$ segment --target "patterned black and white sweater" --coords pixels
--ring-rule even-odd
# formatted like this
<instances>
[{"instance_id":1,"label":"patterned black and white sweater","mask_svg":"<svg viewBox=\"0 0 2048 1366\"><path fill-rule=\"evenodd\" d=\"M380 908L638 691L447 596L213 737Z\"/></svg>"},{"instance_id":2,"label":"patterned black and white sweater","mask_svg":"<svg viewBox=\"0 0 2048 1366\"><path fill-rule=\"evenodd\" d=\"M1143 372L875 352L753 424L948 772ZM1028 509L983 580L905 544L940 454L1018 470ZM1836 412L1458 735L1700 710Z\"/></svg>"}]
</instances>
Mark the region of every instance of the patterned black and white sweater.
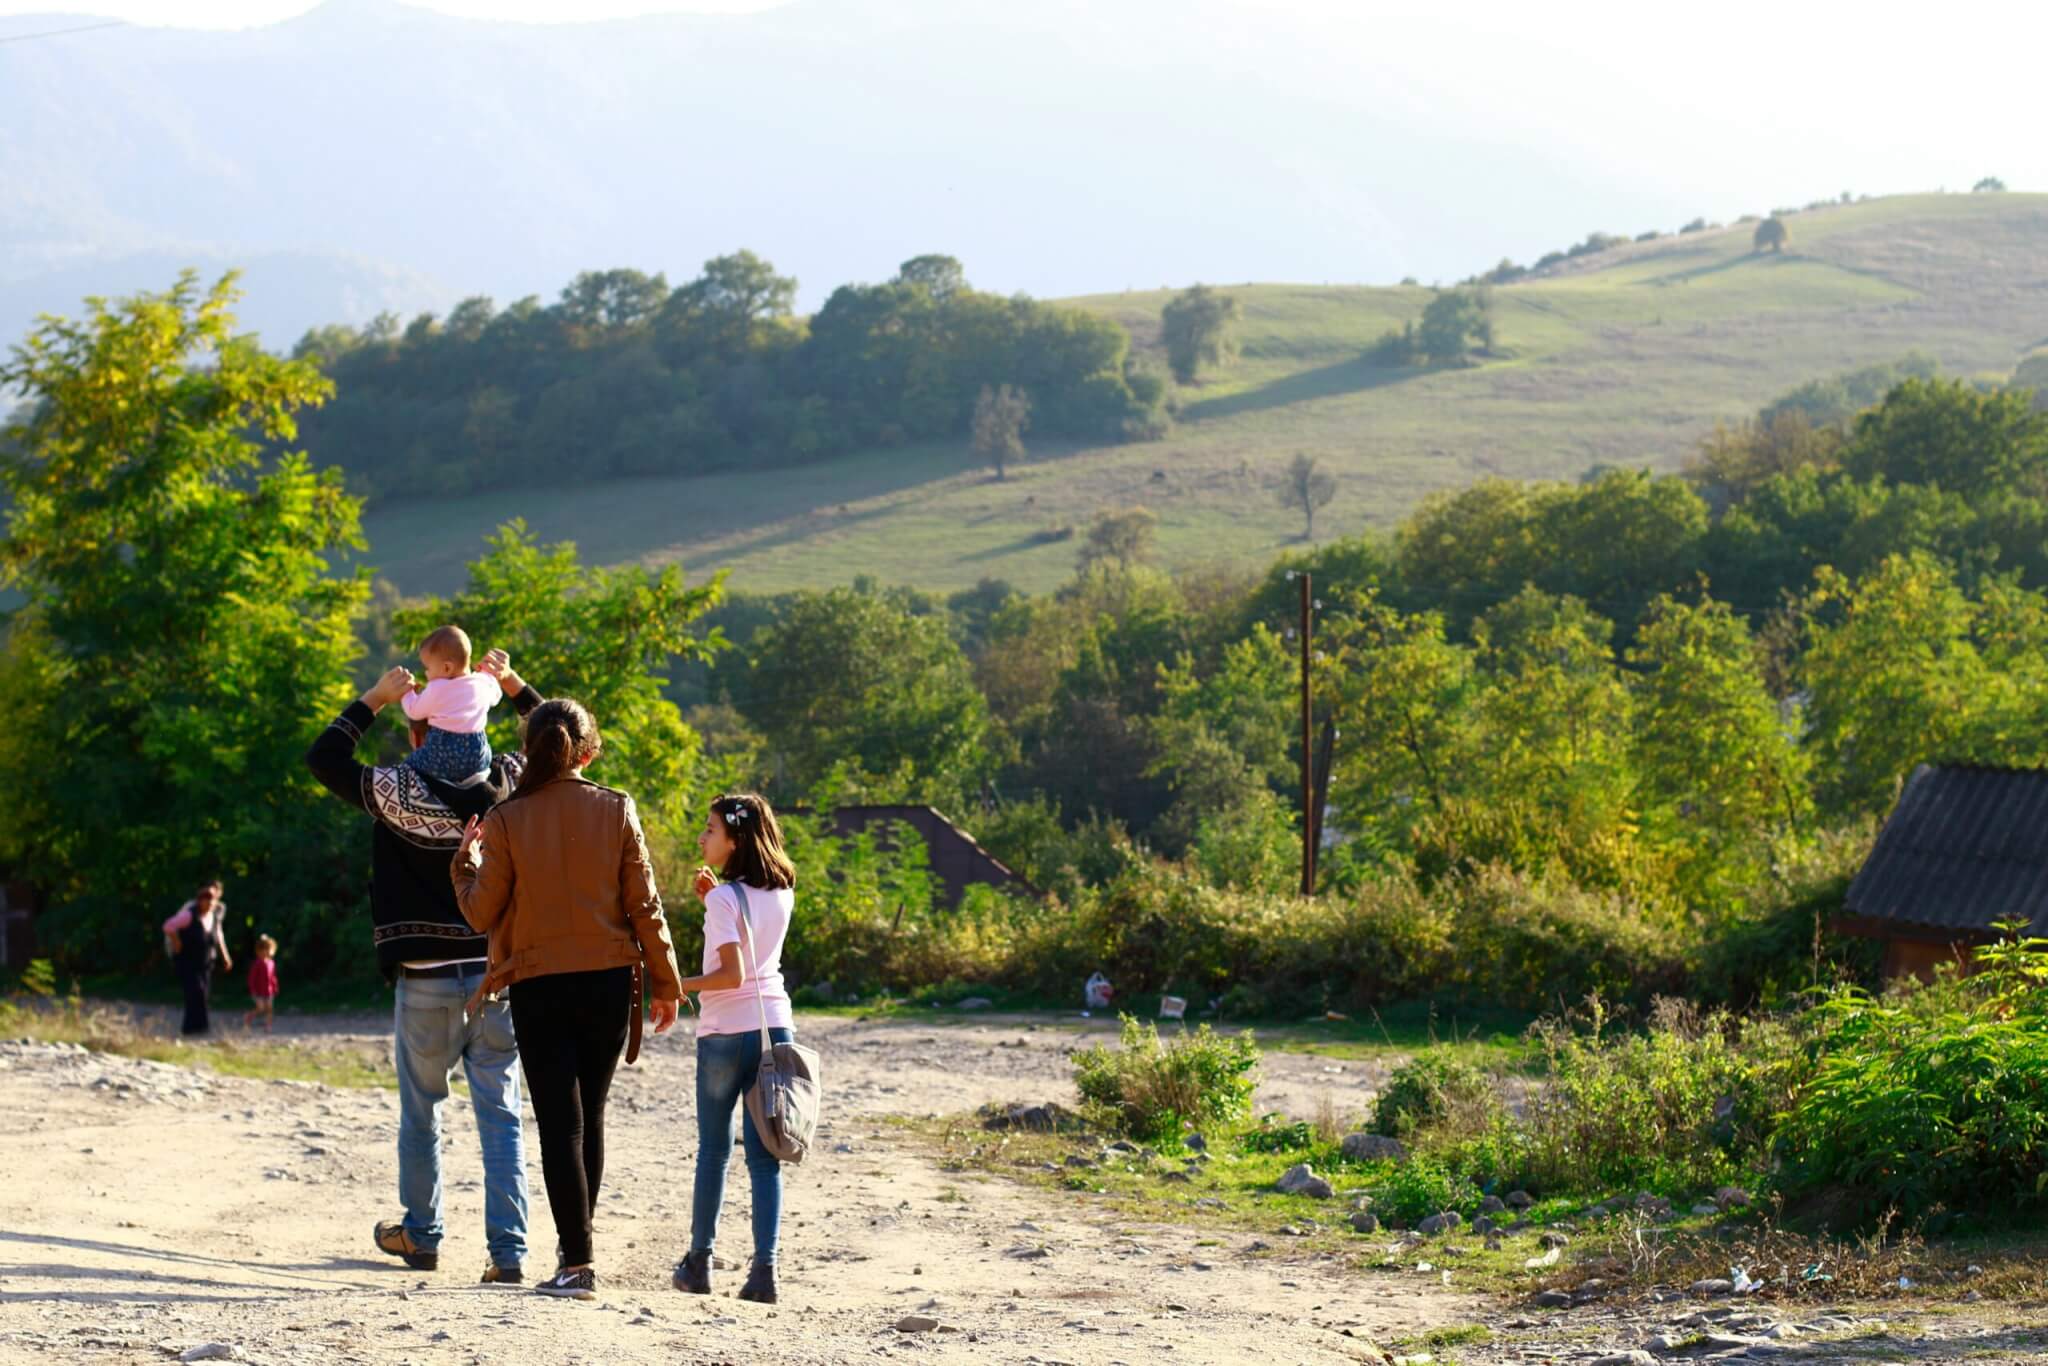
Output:
<instances>
[{"instance_id":1,"label":"patterned black and white sweater","mask_svg":"<svg viewBox=\"0 0 2048 1366\"><path fill-rule=\"evenodd\" d=\"M487 957L487 938L471 930L457 906L448 870L468 817L485 813L514 790L524 760L518 753L495 755L486 780L464 789L421 776L406 766L371 766L360 763L354 754L376 715L359 700L351 703L318 737L306 756L309 769L330 792L374 818L371 855L371 911L377 964L387 980L394 978L401 963ZM522 718L544 699L530 684L511 700Z\"/></svg>"}]
</instances>

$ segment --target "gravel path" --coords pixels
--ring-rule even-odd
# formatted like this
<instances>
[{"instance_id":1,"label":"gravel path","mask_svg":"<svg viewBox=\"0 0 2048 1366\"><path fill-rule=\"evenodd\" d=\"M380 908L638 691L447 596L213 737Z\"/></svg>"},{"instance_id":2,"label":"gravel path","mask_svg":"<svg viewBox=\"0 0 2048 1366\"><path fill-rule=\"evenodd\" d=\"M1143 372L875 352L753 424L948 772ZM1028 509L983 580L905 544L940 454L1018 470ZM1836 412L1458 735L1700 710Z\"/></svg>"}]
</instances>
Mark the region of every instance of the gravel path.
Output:
<instances>
[{"instance_id":1,"label":"gravel path","mask_svg":"<svg viewBox=\"0 0 2048 1366\"><path fill-rule=\"evenodd\" d=\"M2048 1351L2040 1306L2014 1306L1973 1316L1866 1310L1773 1312L1691 1303L1540 1313L1442 1287L1433 1277L1361 1272L1332 1257L1252 1249L1250 1237L1116 1220L1089 1199L940 1171L928 1153L881 1119L1068 1097L1069 1030L1013 1018L954 1023L817 1019L805 1031L825 1055L831 1126L818 1159L790 1173L781 1306L766 1309L731 1298L739 1276L728 1270L708 1300L675 1294L667 1273L687 1241L694 1052L686 1032L650 1041L640 1065L621 1070L608 1131L610 1159L599 1229L600 1300L582 1305L481 1286L481 1187L475 1140L463 1110L445 1138L449 1233L438 1273L412 1273L370 1247L370 1224L394 1216L396 1096L389 1091L245 1080L50 1044L0 1043L0 1362L161 1362L217 1344L234 1359L279 1363L761 1361L844 1363L885 1357L937 1362L1385 1362L1380 1344L1459 1324L1486 1323L1493 1341L1454 1349L1461 1363L1643 1362L1676 1343L1682 1358L2038 1362ZM1261 1102L1302 1115L1328 1095L1342 1112L1358 1108L1380 1074L1369 1066L1271 1054ZM280 1036L322 1043L379 1037L375 1018L296 1019ZM745 1224L745 1182L737 1171L726 1214L726 1253ZM533 1244L548 1247L552 1230L535 1168ZM932 1331L898 1332L908 1315L937 1321Z\"/></svg>"}]
</instances>

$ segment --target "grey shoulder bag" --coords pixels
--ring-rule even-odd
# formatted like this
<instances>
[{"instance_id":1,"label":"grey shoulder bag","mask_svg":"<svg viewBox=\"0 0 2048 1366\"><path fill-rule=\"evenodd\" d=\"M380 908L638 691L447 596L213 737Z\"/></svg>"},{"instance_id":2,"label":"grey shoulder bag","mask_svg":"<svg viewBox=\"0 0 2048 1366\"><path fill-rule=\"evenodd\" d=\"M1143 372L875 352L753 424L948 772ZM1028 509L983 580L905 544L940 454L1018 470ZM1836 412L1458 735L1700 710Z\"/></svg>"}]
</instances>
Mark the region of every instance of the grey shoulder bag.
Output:
<instances>
[{"instance_id":1,"label":"grey shoulder bag","mask_svg":"<svg viewBox=\"0 0 2048 1366\"><path fill-rule=\"evenodd\" d=\"M761 979L754 950L750 908L745 886L736 881L725 884L734 890L739 904L741 937L756 990L757 1006L760 1013L761 1049L759 1071L744 1097L746 1108L766 1149L781 1162L794 1165L804 1161L814 1143L820 1107L821 1091L819 1054L813 1049L793 1043L775 1043L771 1039L761 992Z\"/></svg>"}]
</instances>

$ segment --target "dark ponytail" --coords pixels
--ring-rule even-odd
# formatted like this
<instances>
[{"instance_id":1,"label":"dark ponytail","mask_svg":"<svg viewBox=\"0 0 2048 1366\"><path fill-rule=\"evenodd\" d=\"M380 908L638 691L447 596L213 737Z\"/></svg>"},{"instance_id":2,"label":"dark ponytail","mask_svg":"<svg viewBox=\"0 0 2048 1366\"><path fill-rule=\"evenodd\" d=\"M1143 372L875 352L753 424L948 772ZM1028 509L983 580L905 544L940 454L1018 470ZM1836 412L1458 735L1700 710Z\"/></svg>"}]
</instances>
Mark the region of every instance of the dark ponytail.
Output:
<instances>
[{"instance_id":1,"label":"dark ponytail","mask_svg":"<svg viewBox=\"0 0 2048 1366\"><path fill-rule=\"evenodd\" d=\"M556 698L542 703L526 718L523 751L526 761L514 795L524 795L567 775L595 758L602 745L596 721L582 704L568 698Z\"/></svg>"}]
</instances>

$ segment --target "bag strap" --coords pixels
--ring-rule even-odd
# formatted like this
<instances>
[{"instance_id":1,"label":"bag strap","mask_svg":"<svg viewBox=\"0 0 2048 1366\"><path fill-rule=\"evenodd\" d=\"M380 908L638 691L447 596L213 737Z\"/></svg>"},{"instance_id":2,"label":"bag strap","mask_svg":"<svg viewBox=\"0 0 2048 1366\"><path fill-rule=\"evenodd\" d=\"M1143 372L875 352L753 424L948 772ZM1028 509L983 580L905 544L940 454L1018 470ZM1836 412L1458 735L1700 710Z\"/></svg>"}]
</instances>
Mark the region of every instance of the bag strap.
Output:
<instances>
[{"instance_id":1,"label":"bag strap","mask_svg":"<svg viewBox=\"0 0 2048 1366\"><path fill-rule=\"evenodd\" d=\"M772 1046L761 990L761 983L757 959L754 952L751 929L751 911L744 884L735 880L726 884L736 893L740 914L741 943L747 955L748 966L753 975L760 1020L761 1054L764 1061L773 1057Z\"/></svg>"}]
</instances>

